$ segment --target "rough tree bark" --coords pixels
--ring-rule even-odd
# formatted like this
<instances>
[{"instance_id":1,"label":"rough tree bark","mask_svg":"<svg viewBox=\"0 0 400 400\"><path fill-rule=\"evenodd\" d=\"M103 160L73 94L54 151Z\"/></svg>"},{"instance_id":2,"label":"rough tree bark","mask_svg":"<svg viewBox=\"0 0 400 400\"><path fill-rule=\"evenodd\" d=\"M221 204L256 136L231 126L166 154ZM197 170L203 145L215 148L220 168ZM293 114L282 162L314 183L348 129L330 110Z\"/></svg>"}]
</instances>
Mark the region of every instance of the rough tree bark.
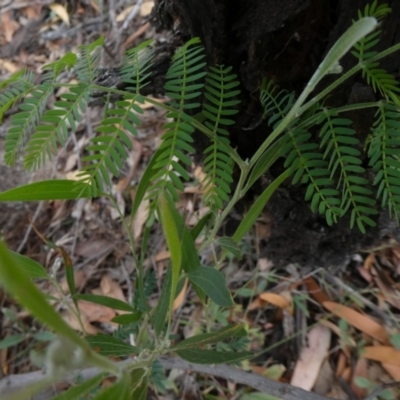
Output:
<instances>
[{"instance_id":1,"label":"rough tree bark","mask_svg":"<svg viewBox=\"0 0 400 400\"><path fill-rule=\"evenodd\" d=\"M281 87L290 90L301 91L329 49L338 38L352 23L352 19L357 17L357 9L364 9L369 0L236 0L156 0L152 15L152 22L158 29L173 32L173 48L195 36L200 37L206 49L208 63L231 65L239 77L242 89L240 111L230 132L232 143L243 157L251 156L270 131L261 117L262 112L258 98L258 88L263 77L273 78ZM390 222L385 211L380 214L377 228L372 229L364 236L355 230L348 230L349 221L345 218L337 225L331 228L326 225L324 218L311 212L309 205L304 202L304 188L285 185L274 196L268 206L273 224L271 237L265 244L264 250L266 255L278 264L293 262L312 265L338 265L354 251L388 235L400 236L394 223ZM375 95L359 75L347 82L327 100L329 105L337 105L374 100ZM383 32L380 49L386 48L400 41L400 2L393 0L388 2L393 11L384 22L382 28ZM371 122L371 112L361 112L350 115L354 122L354 127L359 135L364 137ZM400 66L400 58L395 55L383 61L383 66L396 75ZM355 64L355 59L348 54L341 62L345 70ZM325 79L321 86L329 84L329 79Z\"/></svg>"}]
</instances>

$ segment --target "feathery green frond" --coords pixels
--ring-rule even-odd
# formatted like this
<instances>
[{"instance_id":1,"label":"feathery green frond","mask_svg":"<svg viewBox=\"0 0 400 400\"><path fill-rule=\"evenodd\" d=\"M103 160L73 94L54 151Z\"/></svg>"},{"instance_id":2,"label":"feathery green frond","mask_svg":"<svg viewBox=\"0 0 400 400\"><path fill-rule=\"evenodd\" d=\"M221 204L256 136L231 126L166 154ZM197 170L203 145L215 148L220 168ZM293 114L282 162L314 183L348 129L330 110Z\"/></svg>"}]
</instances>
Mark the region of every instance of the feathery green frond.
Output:
<instances>
[{"instance_id":1,"label":"feathery green frond","mask_svg":"<svg viewBox=\"0 0 400 400\"><path fill-rule=\"evenodd\" d=\"M166 131L162 137L162 142L156 164L154 166L155 173L153 177L153 184L150 190L150 197L154 197L164 190L168 191L174 200L178 200L177 190L184 190L182 179L189 180L189 175L183 165L190 166L192 162L187 153L193 153L194 149L191 144L194 140L191 136L194 130L191 117L184 112L197 108L201 105L197 100L201 95L204 84L203 80L205 73L204 50L197 37L188 42L178 50L167 73L165 88L167 96L171 98L171 103L175 110L168 113L167 118L173 119L163 127Z\"/></svg>"},{"instance_id":2,"label":"feathery green frond","mask_svg":"<svg viewBox=\"0 0 400 400\"><path fill-rule=\"evenodd\" d=\"M237 75L231 73L232 67L217 66L219 67L211 67L206 76L205 92L204 94L206 101L203 105L203 114L206 119L204 125L212 131L211 145L205 150L204 171L206 175L202 183L205 193L204 199L205 203L215 210L223 207L223 202L228 201L233 172L233 161L229 155L229 146L228 131L222 127L234 124L234 121L228 117L238 112L234 107L241 102L234 99L239 95Z\"/></svg>"},{"instance_id":3,"label":"feathery green frond","mask_svg":"<svg viewBox=\"0 0 400 400\"><path fill-rule=\"evenodd\" d=\"M372 129L373 137L369 148L368 155L370 159L370 165L376 174L374 181L374 185L378 185L377 199L381 199L381 207L388 207L390 216L394 215L399 222L400 210L400 113L397 107L392 104L382 103L376 113L377 119L374 123Z\"/></svg>"},{"instance_id":4,"label":"feathery green frond","mask_svg":"<svg viewBox=\"0 0 400 400\"><path fill-rule=\"evenodd\" d=\"M152 67L152 61L154 54L149 48L149 46L152 42L152 40L147 40L134 48L127 51L124 56L121 71L121 80L132 85L133 86L128 87L128 90L137 94L138 95L143 87L148 84L148 79L151 74L150 68Z\"/></svg>"},{"instance_id":5,"label":"feathery green frond","mask_svg":"<svg viewBox=\"0 0 400 400\"><path fill-rule=\"evenodd\" d=\"M293 105L295 100L295 96L293 92L291 93L285 90L277 91L279 90L277 85L275 85L273 80L269 80L263 79L262 84L260 90L260 100L264 110L263 118L268 118L268 125L274 128L278 125L281 120L285 117Z\"/></svg>"},{"instance_id":6,"label":"feathery green frond","mask_svg":"<svg viewBox=\"0 0 400 400\"><path fill-rule=\"evenodd\" d=\"M52 63L46 65L42 67L44 74L42 77L42 81L46 81L50 80L55 81L56 79L63 70L67 68L69 70L74 67L78 60L78 56L74 53L70 52L65 54L62 58Z\"/></svg>"},{"instance_id":7,"label":"feathery green frond","mask_svg":"<svg viewBox=\"0 0 400 400\"><path fill-rule=\"evenodd\" d=\"M106 110L105 117L96 131L102 133L90 140L91 144L86 149L91 154L83 158L83 162L89 163L83 169L79 176L81 180L91 185L92 194L95 198L103 188L103 182L110 188L111 182L109 174L112 173L115 177L119 177L119 172L122 168L124 163L128 157L127 149L132 149L132 140L127 133L136 136L137 134L136 126L140 126L140 121L137 115L143 113L142 109L132 101L134 101L130 96L122 101L117 101L114 108L110 108Z\"/></svg>"},{"instance_id":8,"label":"feathery green frond","mask_svg":"<svg viewBox=\"0 0 400 400\"><path fill-rule=\"evenodd\" d=\"M381 95L387 99L391 99L395 103L400 104L400 100L399 96L400 92L399 82L395 79L393 75L379 67L379 62L369 62L368 60L375 56L378 52L372 49L379 43L381 31L379 30L368 35L354 46L355 50L351 52L359 61L359 63L363 65L362 75L375 92L379 91ZM391 11L387 4L378 5L377 0L376 0L371 4L367 4L363 13L360 9L358 15L359 19L366 17L374 17L379 20L388 15Z\"/></svg>"},{"instance_id":9,"label":"feathery green frond","mask_svg":"<svg viewBox=\"0 0 400 400\"><path fill-rule=\"evenodd\" d=\"M362 164L361 152L357 147L360 141L356 138L354 129L351 127L352 121L346 118L339 118L334 111L325 110L325 122L321 129L320 134L321 142L320 147L324 149L323 159L328 161L328 167L331 179L335 178L335 174L339 176L339 184L341 195L341 201L340 208L344 215L350 208L351 212L351 219L350 223L351 229L356 222L361 232L365 232L364 224L374 227L375 223L369 216L377 214L375 207L375 202L372 197L372 190L368 187L369 183L365 176L365 170Z\"/></svg>"},{"instance_id":10,"label":"feathery green frond","mask_svg":"<svg viewBox=\"0 0 400 400\"><path fill-rule=\"evenodd\" d=\"M100 57L100 50L105 38L101 37L91 44L79 46L79 56L76 63L76 72L80 83L91 84L95 81L96 77L96 72L98 64Z\"/></svg>"},{"instance_id":11,"label":"feathery green frond","mask_svg":"<svg viewBox=\"0 0 400 400\"><path fill-rule=\"evenodd\" d=\"M26 169L38 168L44 164L47 158L51 158L52 154L56 152L57 146L57 140L63 147L68 139L68 126L76 131L77 125L81 120L83 115L86 111L86 107L90 96L91 90L90 86L81 83L69 88L69 93L65 93L60 96L61 100L54 103L55 109L47 110L41 118L26 146L26 154L24 160L24 165ZM49 82L48 87L52 90L52 86Z\"/></svg>"},{"instance_id":12,"label":"feathery green frond","mask_svg":"<svg viewBox=\"0 0 400 400\"><path fill-rule=\"evenodd\" d=\"M4 114L4 113L16 103L22 99L30 93L34 86L33 82L34 78L32 73L23 69L13 74L13 75L6 80L0 83L0 90L2 90L0 93L0 123L2 119Z\"/></svg>"},{"instance_id":13,"label":"feathery green frond","mask_svg":"<svg viewBox=\"0 0 400 400\"><path fill-rule=\"evenodd\" d=\"M323 155L319 150L319 145L312 140L312 135L306 130L297 128L289 130L288 134L291 140L282 151L283 154L289 153L284 164L285 168L289 168L293 171L294 175L292 182L294 184L300 182L308 185L304 200L311 201L311 208L313 212L318 212L325 215L328 225L332 225L342 214L340 207L339 191L334 186L334 181L331 176L328 166L328 162L324 159Z\"/></svg>"},{"instance_id":14,"label":"feathery green frond","mask_svg":"<svg viewBox=\"0 0 400 400\"><path fill-rule=\"evenodd\" d=\"M14 164L19 150L34 130L39 120L45 111L47 103L54 90L51 82L45 82L42 84L34 87L29 96L24 99L23 103L19 105L20 112L13 115L11 122L11 126L6 136L6 146L5 159L7 164Z\"/></svg>"}]
</instances>

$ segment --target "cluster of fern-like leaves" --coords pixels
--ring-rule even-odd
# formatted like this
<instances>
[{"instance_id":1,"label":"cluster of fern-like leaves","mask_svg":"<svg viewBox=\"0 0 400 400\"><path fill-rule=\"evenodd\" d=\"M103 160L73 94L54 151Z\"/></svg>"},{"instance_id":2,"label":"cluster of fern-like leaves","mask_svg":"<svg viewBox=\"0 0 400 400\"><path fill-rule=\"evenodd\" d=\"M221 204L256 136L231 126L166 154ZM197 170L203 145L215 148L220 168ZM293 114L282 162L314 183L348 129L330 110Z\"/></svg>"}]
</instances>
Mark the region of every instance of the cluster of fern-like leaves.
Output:
<instances>
[{"instance_id":1,"label":"cluster of fern-like leaves","mask_svg":"<svg viewBox=\"0 0 400 400\"><path fill-rule=\"evenodd\" d=\"M378 63L367 61L378 53L372 49L379 43L380 31L375 31L359 42L352 52L362 66L362 75L375 91L382 95L383 100L376 103L376 118L366 144L360 143L350 119L342 115L342 109L330 109L321 105L313 108L312 112L302 116L293 122L285 135L281 139L281 156L286 157L285 166L293 171L293 184L300 182L308 185L305 197L311 204L312 210L325 215L328 224L331 225L348 212L351 213L351 227L356 223L361 231L365 233L365 225L374 226L375 222L372 216L378 214L375 197L380 200L382 207L387 207L391 216L399 220L400 212L400 111L399 82L390 74L379 67ZM261 90L261 99L269 125L275 127L286 116L295 100L295 95L279 89L272 81L264 81ZM376 0L371 5L367 5L363 12L359 11L359 17L372 16L380 20L392 10L386 5L378 5ZM369 159L369 165L375 173L374 183L377 187L375 196L366 174L365 159ZM309 131L313 132L318 131L317 137ZM366 155L362 150L368 148Z\"/></svg>"},{"instance_id":2,"label":"cluster of fern-like leaves","mask_svg":"<svg viewBox=\"0 0 400 400\"><path fill-rule=\"evenodd\" d=\"M151 75L152 57L151 42L147 41L126 53L121 72L121 79L129 85L128 91L121 92L111 88L103 88L96 85L98 57L102 39L80 48L78 54L69 53L58 61L46 66L41 85L35 85L33 74L22 70L0 84L0 118L14 104L19 103L19 112L14 113L6 139L5 157L8 164L14 164L21 148L25 147L24 164L27 169L38 168L57 151L58 145L65 146L69 139L69 130L75 130L82 121L93 92L100 90L121 94L122 98L114 104L106 103L103 120L95 129L97 134L89 140L79 177L90 188L92 196L97 196L112 184L112 176L118 176L132 146L132 135L136 136L145 99L139 94ZM369 61L377 53L372 49L378 44L380 31L376 31L366 37L356 45L352 53L362 66L362 72L367 82L384 97L376 106L376 120L372 128L366 155L352 125L352 121L342 114L342 109L331 109L319 105L293 121L279 140L280 156L286 158L285 165L293 174L293 184L300 183L307 184L306 199L310 201L312 210L324 214L330 226L349 211L352 226L356 224L363 233L366 225L374 226L373 216L377 213L376 198L398 219L400 212L400 163L398 152L400 141L399 85L392 75L379 67L378 63ZM232 116L237 112L239 84L230 67L220 66L206 66L203 47L195 37L176 52L166 76L165 92L171 100L164 107L168 112L162 142L145 174L145 190L152 204L156 204L159 193L168 193L171 199L178 201L178 192L184 189L183 180L189 180L193 149L193 132L198 128L210 138L210 144L204 155L204 201L214 212L218 212L230 198L233 170L228 128L234 123ZM289 112L295 100L295 95L278 89L272 81L264 81L261 88L261 102L270 126L275 129ZM374 1L358 17L371 16L380 19L390 12L389 8ZM74 68L79 84L61 83L61 72ZM372 186L367 178L364 158L369 158L369 165L376 175ZM46 107L57 88L66 87L51 109ZM377 186L376 197L373 193L373 185Z\"/></svg>"},{"instance_id":3,"label":"cluster of fern-like leaves","mask_svg":"<svg viewBox=\"0 0 400 400\"><path fill-rule=\"evenodd\" d=\"M235 98L239 92L236 88L239 84L230 67L211 67L206 71L204 49L195 37L176 52L166 76L165 91L170 100L167 117L171 121L164 125L165 132L162 138L162 143L155 155L151 168L147 195L153 200L162 192L168 192L173 200L178 200L178 191L183 190L183 180L189 180L188 170L192 163L189 154L194 152L192 135L195 129L193 125L194 118L190 114L202 114L202 122L209 135L211 144L206 150L204 186L205 190L205 201L214 211L223 207L223 202L228 201L231 188L233 162L229 156L229 145L228 132L224 127L234 123L229 117L237 112L233 107L239 102ZM0 119L10 107L19 102L19 111L13 115L10 128L7 135L5 157L8 164L14 163L20 150L24 147L24 166L28 169L41 167L57 150L58 145L65 146L69 138L69 129L75 130L83 118L93 92L102 89L95 84L99 50L102 43L100 39L93 44L81 46L78 55L69 53L58 61L46 66L41 85L34 85L32 73L21 71L0 85L0 89L4 89L0 94ZM136 137L144 100L139 92L147 82L150 75L152 57L151 40L127 52L121 70L121 78L129 86L122 99L112 104L107 104L102 121L95 129L97 133L86 148L87 154L82 160L84 166L79 174L80 180L90 186L92 196L97 196L112 183L111 176L118 176L132 146L132 135ZM64 84L59 81L60 74L66 69L74 68L79 81L77 84ZM69 91L61 94L51 110L46 108L55 89L63 86Z\"/></svg>"}]
</instances>

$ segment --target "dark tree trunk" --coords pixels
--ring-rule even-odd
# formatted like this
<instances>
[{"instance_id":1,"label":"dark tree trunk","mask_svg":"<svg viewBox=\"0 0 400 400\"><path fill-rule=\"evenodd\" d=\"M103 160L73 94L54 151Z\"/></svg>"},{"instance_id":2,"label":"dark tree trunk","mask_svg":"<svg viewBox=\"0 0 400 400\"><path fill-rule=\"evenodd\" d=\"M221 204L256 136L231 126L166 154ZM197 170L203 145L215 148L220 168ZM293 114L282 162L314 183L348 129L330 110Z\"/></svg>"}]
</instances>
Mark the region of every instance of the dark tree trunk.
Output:
<instances>
[{"instance_id":1,"label":"dark tree trunk","mask_svg":"<svg viewBox=\"0 0 400 400\"><path fill-rule=\"evenodd\" d=\"M327 52L338 38L352 24L352 19L356 19L358 9L363 9L369 0L235 0L156 0L152 15L153 23L157 28L172 31L174 44L178 46L194 36L200 37L206 49L207 60L211 64L222 64L232 66L240 79L242 92L240 110L235 124L230 133L232 143L243 158L251 156L270 132L262 116L258 89L264 77L273 78L282 88L299 93L303 88ZM363 237L355 230L351 232L346 219L332 228L327 227L323 217L312 214L308 205L303 201L304 193L303 188L292 188L288 185L278 191L270 203L269 208L273 222L272 235L265 245L266 255L278 263L296 262L317 264L337 263L353 251L389 233L397 233L384 212L380 217L379 226ZM375 95L359 75L347 82L327 100L329 105L337 105L374 100ZM380 49L386 48L400 41L400 1L388 0L393 12L385 20L382 27L383 32ZM351 114L357 133L364 138L371 121L371 113L360 112ZM399 72L400 57L395 55L383 61L382 65L395 75ZM357 61L350 54L340 62L346 71ZM327 85L330 79L325 79L321 86Z\"/></svg>"}]
</instances>

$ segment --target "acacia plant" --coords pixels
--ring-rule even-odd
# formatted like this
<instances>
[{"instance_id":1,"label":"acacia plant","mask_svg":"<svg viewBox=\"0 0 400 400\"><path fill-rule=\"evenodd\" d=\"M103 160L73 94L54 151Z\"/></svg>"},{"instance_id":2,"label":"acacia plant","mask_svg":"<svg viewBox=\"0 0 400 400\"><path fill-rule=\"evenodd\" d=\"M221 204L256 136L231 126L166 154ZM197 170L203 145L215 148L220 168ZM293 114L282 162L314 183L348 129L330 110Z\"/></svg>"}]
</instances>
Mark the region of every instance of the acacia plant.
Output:
<instances>
[{"instance_id":1,"label":"acacia plant","mask_svg":"<svg viewBox=\"0 0 400 400\"><path fill-rule=\"evenodd\" d=\"M330 226L347 213L351 214L351 228L355 225L363 232L375 223L373 218L378 212L376 198L398 220L400 208L400 163L397 152L400 142L399 83L388 73L379 67L379 60L400 49L400 43L378 54L374 49L379 40L378 21L391 11L387 5L378 5L375 1L361 12L358 19L334 45L299 96L280 90L272 81L263 80L260 100L272 131L251 159L244 161L230 145L229 132L238 103L239 82L229 66L206 66L203 47L196 37L176 51L166 77L165 92L170 101L166 104L144 96L140 92L151 76L153 54L150 40L125 53L122 68L122 80L130 85L125 91L96 85L96 73L102 40L80 47L78 54L70 53L43 68L42 82L35 85L32 72L22 70L0 84L0 117L17 102L19 110L13 116L6 140L5 158L8 164L14 164L22 149L24 167L29 170L41 167L67 142L71 130L82 120L94 91L121 96L114 104L106 102L104 116L88 146L78 181L52 180L33 183L0 194L0 201L24 201L108 197L112 202L111 186L112 176L118 176L131 146L130 135L136 135L143 103L147 102L168 111L161 144L151 160L137 188L129 221L123 218L134 259L136 289L133 304L127 304L107 297L79 294L75 287L72 267L66 256L65 263L71 297L67 299L68 306L79 316L76 300L83 299L129 312L114 319L122 326L129 326L135 337L135 347L118 337L100 334L83 338L70 328L53 309L32 282L31 278L51 279L44 268L31 260L11 252L0 243L0 283L19 303L59 336L49 347L47 358L47 374L39 384L23 390L31 393L60 378L65 371L95 365L100 371L98 376L71 389L70 398L86 393L108 374L118 378L95 398L145 399L152 367L161 355L173 353L190 362L210 364L236 362L251 357L251 353L237 345L246 334L244 326L224 326L175 343L171 342L171 326L173 302L183 280L188 279L202 302L213 302L221 307L230 307L234 304L222 274L215 266L201 266L199 254L208 247L218 245L224 249L220 261L230 252L239 256L238 243L252 226L273 193L287 179L307 185L306 197L314 211L324 214ZM149 237L150 223L143 234L142 254L136 254L131 224L143 199L150 199L151 221L160 220L171 257L158 305L153 308L148 305L143 262ZM175 205L186 181L190 179L188 168L193 163L190 156L194 151L192 134L196 129L207 136L210 143L204 153L203 201L211 210L190 230ZM285 169L262 193L254 203L232 237L217 238L222 223L234 206L280 157L285 157ZM345 80L359 72L383 99L375 102L328 108L323 102L327 95ZM349 119L343 113L362 108L371 108L377 113L367 144L360 143ZM338 60L350 50L358 61L350 71L343 72ZM337 74L337 79L320 93L314 93L315 87L326 74ZM375 176L374 183L378 189L375 197L361 160L367 158ZM75 71L79 83L69 84L60 81L59 76L66 68ZM46 107L55 89L67 88L50 109ZM137 355L121 365L114 362L107 356L124 356ZM233 183L233 168L235 163L240 171L240 179ZM205 239L199 249L195 246L195 239L202 233ZM216 344L230 339L224 351L217 351Z\"/></svg>"}]
</instances>

